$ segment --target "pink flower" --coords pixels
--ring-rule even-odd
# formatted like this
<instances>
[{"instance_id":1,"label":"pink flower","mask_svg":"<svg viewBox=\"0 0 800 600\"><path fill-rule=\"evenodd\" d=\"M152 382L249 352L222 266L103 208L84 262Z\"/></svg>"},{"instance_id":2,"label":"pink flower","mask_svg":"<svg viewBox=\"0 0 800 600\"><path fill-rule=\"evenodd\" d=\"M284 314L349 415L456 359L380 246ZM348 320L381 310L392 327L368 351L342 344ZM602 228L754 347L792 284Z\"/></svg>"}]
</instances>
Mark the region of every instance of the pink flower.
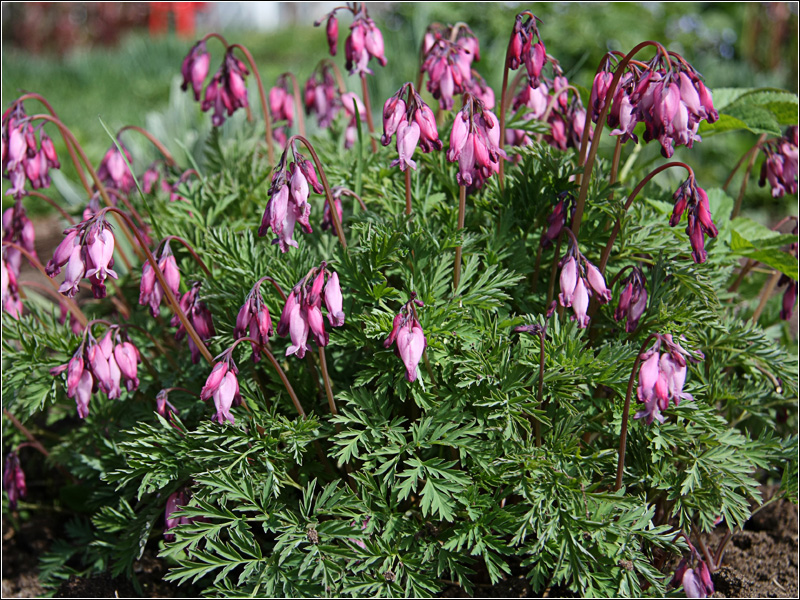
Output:
<instances>
[{"instance_id":1,"label":"pink flower","mask_svg":"<svg viewBox=\"0 0 800 600\"><path fill-rule=\"evenodd\" d=\"M106 153L97 171L98 176L105 186L119 191L124 194L128 194L133 190L135 183L132 175L128 167L128 164L132 165L132 158L127 148L118 140L115 144L113 144ZM117 146L125 153L125 159Z\"/></svg>"},{"instance_id":2,"label":"pink flower","mask_svg":"<svg viewBox=\"0 0 800 600\"><path fill-rule=\"evenodd\" d=\"M6 458L3 476L3 489L7 491L9 502L9 507L12 511L16 510L19 498L25 498L27 494L26 479L16 452L10 452Z\"/></svg>"},{"instance_id":3,"label":"pink flower","mask_svg":"<svg viewBox=\"0 0 800 600\"><path fill-rule=\"evenodd\" d=\"M205 41L198 41L192 48L184 60L181 68L183 79L181 89L185 91L191 84L196 101L200 101L201 92L204 81L209 72L210 60L210 55L207 51Z\"/></svg>"},{"instance_id":4,"label":"pink flower","mask_svg":"<svg viewBox=\"0 0 800 600\"><path fill-rule=\"evenodd\" d=\"M417 146L420 135L420 130L419 125L415 122L410 123L404 122L399 125L397 132L397 147L399 158L392 161L391 166L399 166L402 172L410 167L416 171L416 162L411 159Z\"/></svg>"},{"instance_id":5,"label":"pink flower","mask_svg":"<svg viewBox=\"0 0 800 600\"><path fill-rule=\"evenodd\" d=\"M402 307L398 315L394 318L392 331L384 343L384 347L388 348L396 342L395 352L402 360L406 368L406 380L413 383L417 377L417 368L427 344L427 340L416 316L414 305L423 306L422 301L415 299L417 294L413 293L410 300Z\"/></svg>"}]
</instances>

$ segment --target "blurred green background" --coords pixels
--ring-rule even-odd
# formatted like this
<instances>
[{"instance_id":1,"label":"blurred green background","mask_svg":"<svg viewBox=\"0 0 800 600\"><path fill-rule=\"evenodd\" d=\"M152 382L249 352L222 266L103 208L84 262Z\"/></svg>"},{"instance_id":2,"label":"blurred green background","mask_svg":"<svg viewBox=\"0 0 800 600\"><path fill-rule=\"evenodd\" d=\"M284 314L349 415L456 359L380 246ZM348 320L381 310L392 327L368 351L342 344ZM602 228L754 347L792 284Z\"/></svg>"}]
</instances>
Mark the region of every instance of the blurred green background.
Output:
<instances>
[{"instance_id":1,"label":"blurred green background","mask_svg":"<svg viewBox=\"0 0 800 600\"><path fill-rule=\"evenodd\" d=\"M645 39L657 40L683 56L704 75L708 87L774 87L797 93L798 12L796 3L498 3L371 3L368 8L384 34L388 67L377 67L369 85L376 115L384 100L405 82L416 78L419 44L428 23L464 21L481 40L481 61L475 66L499 94L504 54L515 13L528 8L543 20L540 29L549 54L558 59L572 84L589 88L599 60L608 49L626 51ZM72 129L96 165L111 142L100 119L114 131L127 123L152 128L173 150L175 139L191 129L201 141L211 118L200 112L199 105L179 90L181 61L194 42L173 35L151 36L147 29L148 3L127 4L126 16L93 22L85 4L47 5L31 15L24 4L3 4L2 102L5 107L23 91L36 91L48 98L64 122ZM240 42L251 49L268 88L283 71L293 71L303 84L319 60L328 55L324 30L311 25L334 4L293 5L274 29L265 32L233 26L220 31L232 42ZM710 136L691 150L681 147L674 158L691 163L704 187L721 186L736 161L758 138L750 132L736 132ZM795 196L772 200L768 190L751 183L745 203L746 212L764 222L797 209ZM75 204L86 201L58 174L51 194ZM156 156L141 140L125 139L133 148L138 173L146 168L137 159L150 160ZM343 66L343 39L348 33L349 17L340 12L340 50L335 60ZM642 148L639 163L661 160L656 143ZM221 47L210 41L213 73L222 55ZM252 105L258 114L257 94L250 80ZM201 18L196 37L209 31ZM629 142L623 150L623 162L634 148ZM358 81L351 76L347 85L358 91ZM28 113L39 111L31 101ZM65 164L66 180L73 171ZM75 10L85 18L75 21ZM69 157L61 151L62 164Z\"/></svg>"}]
</instances>

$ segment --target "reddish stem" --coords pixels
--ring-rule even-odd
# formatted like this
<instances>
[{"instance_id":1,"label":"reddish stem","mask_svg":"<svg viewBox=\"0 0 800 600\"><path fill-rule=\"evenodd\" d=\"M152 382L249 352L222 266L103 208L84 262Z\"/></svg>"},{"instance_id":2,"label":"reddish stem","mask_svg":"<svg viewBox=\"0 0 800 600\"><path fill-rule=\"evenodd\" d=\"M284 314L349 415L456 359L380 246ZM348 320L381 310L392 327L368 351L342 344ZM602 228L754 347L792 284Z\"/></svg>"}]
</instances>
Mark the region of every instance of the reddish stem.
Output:
<instances>
[{"instance_id":1,"label":"reddish stem","mask_svg":"<svg viewBox=\"0 0 800 600\"><path fill-rule=\"evenodd\" d=\"M592 139L592 143L585 163L581 181L580 193L577 201L572 224L572 230L577 238L579 235L583 214L594 162L599 148L602 131L615 93L619 82L630 60L642 49L650 45L654 46L669 59L666 51L661 44L653 41L645 41L635 46L617 65L610 85L606 93L603 104ZM590 106L586 113L583 135L588 142L589 129L591 125L592 110ZM585 146L582 138L581 155L582 159ZM603 61L607 60L604 56Z\"/></svg>"},{"instance_id":2,"label":"reddish stem","mask_svg":"<svg viewBox=\"0 0 800 600\"><path fill-rule=\"evenodd\" d=\"M293 135L287 142L287 148L290 148L293 141L297 140L304 144L310 153L321 178L327 200L330 208L331 217L333 221L335 229L341 245L346 251L347 246L342 227L338 214L336 210L331 190L326 176L321 163L317 154L310 142L305 137L298 135Z\"/></svg>"},{"instance_id":3,"label":"reddish stem","mask_svg":"<svg viewBox=\"0 0 800 600\"><path fill-rule=\"evenodd\" d=\"M247 48L240 44L233 44L228 47L239 49L245 56L250 66L256 80L259 92L265 124L265 134L267 146L268 160L271 168L275 164L274 157L274 151L272 137L272 129L268 107L267 98L261 77L252 55Z\"/></svg>"},{"instance_id":4,"label":"reddish stem","mask_svg":"<svg viewBox=\"0 0 800 600\"><path fill-rule=\"evenodd\" d=\"M72 143L91 176L95 186L99 192L106 206L110 208L114 206L110 199L105 188L81 146L70 130L58 119L49 115L38 114L31 117L31 120L44 120L54 123L59 129L63 137ZM142 257L140 251L135 243L130 230L127 226L125 222L119 219L120 226L134 251L141 260ZM128 271L132 270L130 262L124 253L120 251L120 256ZM91 189L88 190L91 196Z\"/></svg>"},{"instance_id":5,"label":"reddish stem","mask_svg":"<svg viewBox=\"0 0 800 600\"><path fill-rule=\"evenodd\" d=\"M58 116L48 101L43 97L36 93L26 93L14 101L11 106L3 115L4 119L13 108L27 99L37 99L53 117L58 119ZM81 166L80 162L75 154L75 150L72 146L69 140L65 136L64 142L73 163L83 186L87 193L91 195L91 189Z\"/></svg>"},{"instance_id":6,"label":"reddish stem","mask_svg":"<svg viewBox=\"0 0 800 600\"><path fill-rule=\"evenodd\" d=\"M164 157L168 166L173 166L177 163L169 151L155 136L145 129L134 125L125 125L117 133L118 140L124 131L131 130L136 131L148 139L159 151Z\"/></svg>"},{"instance_id":7,"label":"reddish stem","mask_svg":"<svg viewBox=\"0 0 800 600\"><path fill-rule=\"evenodd\" d=\"M52 199L44 194L34 190L28 192L29 195L40 199L46 202L60 213L71 225L75 225L75 221L74 218Z\"/></svg>"},{"instance_id":8,"label":"reddish stem","mask_svg":"<svg viewBox=\"0 0 800 600\"><path fill-rule=\"evenodd\" d=\"M32 265L41 272L57 293L59 287L57 283L48 275L44 267L38 259L21 246L12 242L3 241L1 246L13 248L25 256ZM59 294L62 300L79 321L84 328L88 321L83 313L73 299Z\"/></svg>"},{"instance_id":9,"label":"reddish stem","mask_svg":"<svg viewBox=\"0 0 800 600\"><path fill-rule=\"evenodd\" d=\"M168 235L162 240L161 245L173 240L178 242L186 248L192 257L202 269L208 278L211 279L212 275L210 271L191 245L186 240L179 236L175 235Z\"/></svg>"},{"instance_id":10,"label":"reddish stem","mask_svg":"<svg viewBox=\"0 0 800 600\"><path fill-rule=\"evenodd\" d=\"M304 118L304 106L301 97L300 90L296 76L290 72L286 72L281 76L287 76L291 79L293 87L293 96L295 104L295 111L297 115L298 131L301 136L306 136L306 132Z\"/></svg>"},{"instance_id":11,"label":"reddish stem","mask_svg":"<svg viewBox=\"0 0 800 600\"><path fill-rule=\"evenodd\" d=\"M689 166L682 162L674 161L660 166L652 171L640 181L629 196L623 210L623 214L617 219L608 241L602 253L599 268L601 274L604 274L613 244L621 228L622 220L627 211L644 186L655 176L665 170L674 167L682 167L688 171L690 179L694 180L694 172Z\"/></svg>"},{"instance_id":12,"label":"reddish stem","mask_svg":"<svg viewBox=\"0 0 800 600\"><path fill-rule=\"evenodd\" d=\"M158 263L142 238L140 233L132 227L135 234L157 279L162 288L165 297L172 310L186 330L188 334L208 363L212 365L214 364L213 358L208 349L185 314L181 309L178 302L167 283L161 270L158 266ZM128 224L132 226L130 219L126 214L119 209L114 207L103 209L108 212L114 212L119 215Z\"/></svg>"},{"instance_id":13,"label":"reddish stem","mask_svg":"<svg viewBox=\"0 0 800 600\"><path fill-rule=\"evenodd\" d=\"M370 98L366 78L366 74L362 72L360 75L362 86L362 92L365 109L367 123L370 134L370 141L373 154L377 153L377 143L375 137L375 131L372 114Z\"/></svg>"},{"instance_id":14,"label":"reddish stem","mask_svg":"<svg viewBox=\"0 0 800 600\"><path fill-rule=\"evenodd\" d=\"M299 400L283 370L272 353L263 346L259 341L249 337L238 338L231 349L239 343L246 341L256 345L260 350L268 359L274 367L285 387L297 411L302 418L306 420L307 416Z\"/></svg>"}]
</instances>

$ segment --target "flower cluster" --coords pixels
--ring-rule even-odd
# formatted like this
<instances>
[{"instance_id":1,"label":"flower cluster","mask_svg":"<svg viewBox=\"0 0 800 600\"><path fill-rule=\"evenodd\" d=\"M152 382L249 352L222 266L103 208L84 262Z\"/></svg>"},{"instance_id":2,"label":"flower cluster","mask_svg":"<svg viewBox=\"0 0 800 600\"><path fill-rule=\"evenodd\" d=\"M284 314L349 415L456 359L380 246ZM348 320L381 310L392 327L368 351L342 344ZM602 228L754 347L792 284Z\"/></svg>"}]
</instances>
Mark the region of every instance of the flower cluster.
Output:
<instances>
[{"instance_id":1,"label":"flower cluster","mask_svg":"<svg viewBox=\"0 0 800 600\"><path fill-rule=\"evenodd\" d=\"M11 186L6 194L18 199L26 195L25 186L26 179L33 189L47 188L50 184L49 169L60 167L53 143L42 127L39 127L39 141L37 145L36 131L27 116L21 103L17 103L2 116L2 169L3 177L10 180Z\"/></svg>"},{"instance_id":2,"label":"flower cluster","mask_svg":"<svg viewBox=\"0 0 800 600\"><path fill-rule=\"evenodd\" d=\"M715 122L719 116L714 107L711 93L705 86L696 71L682 59L667 61L660 53L644 68L633 66L622 76L616 89L608 116L608 124L615 128L610 135L621 136L622 143L632 138L637 143L639 138L632 132L639 121L645 123L644 142L658 139L662 149L662 154L668 159L674 154L674 146L684 145L691 148L694 141L700 141L697 131L701 121ZM606 61L606 68L596 75L593 85L591 107L595 120L599 115L609 94L611 81L607 74L611 68L610 61Z\"/></svg>"},{"instance_id":3,"label":"flower cluster","mask_svg":"<svg viewBox=\"0 0 800 600\"><path fill-rule=\"evenodd\" d=\"M687 225L686 232L689 237L693 251L692 258L697 263L702 263L706 261L707 255L705 248L705 234L714 239L719 233L713 222L707 193L701 187L696 184L694 176L691 176L677 189L673 196L675 203L669 224L673 227L679 223L684 212L687 211Z\"/></svg>"},{"instance_id":4,"label":"flower cluster","mask_svg":"<svg viewBox=\"0 0 800 600\"><path fill-rule=\"evenodd\" d=\"M3 488L8 493L9 507L11 510L15 510L19 499L26 497L27 493L26 479L20 463L18 455L12 451L7 455L4 468L3 481Z\"/></svg>"},{"instance_id":5,"label":"flower cluster","mask_svg":"<svg viewBox=\"0 0 800 600\"><path fill-rule=\"evenodd\" d=\"M687 598L706 598L712 595L715 590L709 569L705 561L699 558L697 551L690 544L691 552L690 556L682 559L677 568L669 585L675 586L682 585ZM696 560L696 566L689 569L689 565Z\"/></svg>"},{"instance_id":6,"label":"flower cluster","mask_svg":"<svg viewBox=\"0 0 800 600\"><path fill-rule=\"evenodd\" d=\"M463 24L452 27L431 26L426 33L423 43L423 60L419 72L428 74L427 89L439 103L442 110L451 110L454 105L454 97L469 91L477 97L490 102L487 108L492 109L494 102L494 94L488 92L485 83L473 78L472 63L480 60L479 42L470 29Z\"/></svg>"},{"instance_id":7,"label":"flower cluster","mask_svg":"<svg viewBox=\"0 0 800 600\"><path fill-rule=\"evenodd\" d=\"M558 238L563 228L570 222L571 216L574 210L574 196L569 192L563 192L558 195L558 200L547 218L547 228L542 235L540 242L541 247L545 249L549 248Z\"/></svg>"},{"instance_id":8,"label":"flower cluster","mask_svg":"<svg viewBox=\"0 0 800 600\"><path fill-rule=\"evenodd\" d=\"M216 410L216 421L221 424L227 421L236 422L230 411L232 407L240 406L242 402L237 376L238 369L233 361L231 349L229 349L215 359L217 361L201 391L200 398L205 401L213 397Z\"/></svg>"},{"instance_id":9,"label":"flower cluster","mask_svg":"<svg viewBox=\"0 0 800 600\"><path fill-rule=\"evenodd\" d=\"M62 267L66 266L64 281L58 291L69 297L73 297L79 289L80 280L85 277L89 280L95 298L104 298L106 294L105 280L109 277L117 279L119 275L112 269L114 262L113 256L115 241L111 226L105 218L105 211L101 210L80 223L64 231L65 237L56 249L52 258L48 262L45 269L49 277L54 277L60 273Z\"/></svg>"},{"instance_id":10,"label":"flower cluster","mask_svg":"<svg viewBox=\"0 0 800 600\"><path fill-rule=\"evenodd\" d=\"M18 199L13 206L5 210L2 216L3 242L10 242L16 244L36 258L37 254L34 247L35 239L35 231L32 223L28 217L22 202ZM15 248L4 246L3 251L3 260L8 263L8 267L15 277L19 277L21 266L22 253Z\"/></svg>"},{"instance_id":11,"label":"flower cluster","mask_svg":"<svg viewBox=\"0 0 800 600\"><path fill-rule=\"evenodd\" d=\"M759 184L762 188L769 181L773 198L781 197L788 192L790 194L797 194L798 190L798 126L791 126L783 137L763 144L761 148L766 157L761 169Z\"/></svg>"},{"instance_id":12,"label":"flower cluster","mask_svg":"<svg viewBox=\"0 0 800 600\"><path fill-rule=\"evenodd\" d=\"M357 136L357 123L359 119L362 123L366 116L366 109L360 98L354 92L348 92L341 95L341 101L348 123L345 132L345 141L344 145L345 149L351 148L355 143Z\"/></svg>"},{"instance_id":13,"label":"flower cluster","mask_svg":"<svg viewBox=\"0 0 800 600\"><path fill-rule=\"evenodd\" d=\"M647 295L646 282L643 272L637 267L633 267L631 273L622 282L622 291L619 299L619 303L614 313L614 320L621 321L627 318L626 328L626 332L631 333L637 328L640 319L646 310L648 293Z\"/></svg>"},{"instance_id":14,"label":"flower cluster","mask_svg":"<svg viewBox=\"0 0 800 600\"><path fill-rule=\"evenodd\" d=\"M536 89L539 85L539 79L547 59L546 50L537 26L538 18L527 10L516 16L515 23L509 43L507 67L512 70L517 70L524 62L530 82L530 87Z\"/></svg>"},{"instance_id":15,"label":"flower cluster","mask_svg":"<svg viewBox=\"0 0 800 600\"><path fill-rule=\"evenodd\" d=\"M306 83L304 90L304 104L307 115L315 114L319 128L326 128L330 126L341 108L341 102L338 97L339 93L331 67L323 63L320 68L314 71Z\"/></svg>"},{"instance_id":16,"label":"flower cluster","mask_svg":"<svg viewBox=\"0 0 800 600\"><path fill-rule=\"evenodd\" d=\"M782 300L782 306L780 316L781 320L791 320L793 314L794 306L797 300L798 292L798 281L793 279L785 274L782 274L778 282L778 287L786 287ZM789 253L796 258L798 254L798 242L791 243ZM792 232L795 236L799 233L797 221Z\"/></svg>"},{"instance_id":17,"label":"flower cluster","mask_svg":"<svg viewBox=\"0 0 800 600\"><path fill-rule=\"evenodd\" d=\"M273 137L281 146L285 146L287 139L289 130L292 126L294 122L294 99L291 92L290 83L285 75L281 75L277 80L275 86L270 89L269 96L269 105L271 117L275 122L285 122L285 124L278 127L273 127Z\"/></svg>"},{"instance_id":18,"label":"flower cluster","mask_svg":"<svg viewBox=\"0 0 800 600\"><path fill-rule=\"evenodd\" d=\"M117 140L117 144L113 144L105 154L98 168L97 173L98 177L106 188L114 189L124 194L130 193L135 188L135 182L133 176L126 163L126 158L128 164L132 164L132 158L128 149L123 145L121 141ZM120 152L119 147L124 152L125 156Z\"/></svg>"},{"instance_id":19,"label":"flower cluster","mask_svg":"<svg viewBox=\"0 0 800 600\"><path fill-rule=\"evenodd\" d=\"M683 392L687 371L686 359L696 362L698 359L694 357L678 343L673 341L671 334L655 334L655 344L647 351L640 356L641 363L637 393L638 401L644 404L644 408L635 414L634 419L644 418L648 426L655 419L662 423L666 420L660 412L668 408L671 399L676 407L682 399L692 400L692 395ZM666 352L660 353L662 343L665 347Z\"/></svg>"},{"instance_id":20,"label":"flower cluster","mask_svg":"<svg viewBox=\"0 0 800 600\"><path fill-rule=\"evenodd\" d=\"M175 535L167 532L171 529L180 525L190 524L196 522L208 522L207 517L190 517L183 515L180 507L187 505L189 500L188 492L183 489L172 493L167 500L165 510L165 518L164 537L165 541L170 542L175 541Z\"/></svg>"},{"instance_id":21,"label":"flower cluster","mask_svg":"<svg viewBox=\"0 0 800 600\"><path fill-rule=\"evenodd\" d=\"M354 3L354 6L338 7L313 25L317 26L321 25L322 21L326 21L326 33L331 57L336 55L338 40L338 20L335 15L338 10L345 9L351 10L354 19L350 26L350 34L345 41L345 51L346 67L351 74L360 73L373 73L366 65L372 57L385 67L387 62L384 53L384 43L382 33L368 15L365 3Z\"/></svg>"},{"instance_id":22,"label":"flower cluster","mask_svg":"<svg viewBox=\"0 0 800 600\"><path fill-rule=\"evenodd\" d=\"M210 64L210 54L208 53L205 40L201 40L194 45L183 61L181 70L183 78L181 89L185 92L190 84L196 101L200 101L202 88L205 80L209 72Z\"/></svg>"},{"instance_id":23,"label":"flower cluster","mask_svg":"<svg viewBox=\"0 0 800 600\"><path fill-rule=\"evenodd\" d=\"M2 275L2 282L0 286L2 290L1 295L2 309L14 319L18 319L22 312L23 306L19 292L17 277L12 269L8 265L4 256L1 261Z\"/></svg>"},{"instance_id":24,"label":"flower cluster","mask_svg":"<svg viewBox=\"0 0 800 600\"><path fill-rule=\"evenodd\" d=\"M186 316L202 341L206 341L215 335L215 330L210 312L206 304L200 300L199 295L200 282L194 282L186 293L182 295L179 301L180 309ZM182 340L188 333L176 314L171 318L171 326L178 328L174 338L178 341ZM192 363L198 363L201 356L200 351L191 336L188 336L188 343L190 350Z\"/></svg>"},{"instance_id":25,"label":"flower cluster","mask_svg":"<svg viewBox=\"0 0 800 600\"><path fill-rule=\"evenodd\" d=\"M91 333L90 328L85 329L83 341L68 363L51 369L51 374L55 376L67 371L67 396L76 400L78 416L83 420L89 413L89 406L92 392L100 390L111 399L120 398L123 385L129 392L138 388L139 382L137 371L141 358L138 350L122 332L118 326L110 326L102 339L98 342Z\"/></svg>"},{"instance_id":26,"label":"flower cluster","mask_svg":"<svg viewBox=\"0 0 800 600\"><path fill-rule=\"evenodd\" d=\"M292 143L291 151L294 160L286 166L289 147L285 150L273 175L268 194L270 198L265 209L258 232L258 236L265 236L270 228L277 237L271 243L278 244L282 252L287 252L290 246L297 248L299 243L293 238L295 225L299 223L306 234L313 231L309 221L310 211L309 197L311 188L319 195L324 191L318 180L314 165L294 148Z\"/></svg>"},{"instance_id":27,"label":"flower cluster","mask_svg":"<svg viewBox=\"0 0 800 600\"><path fill-rule=\"evenodd\" d=\"M590 296L596 294L597 300L603 305L610 301L612 293L606 286L604 278L599 269L585 258L578 249L577 244L573 237L571 246L561 260L560 287L561 291L558 298L560 305L564 307L571 307L575 315L571 318L577 321L579 328L586 328L589 324L590 318L587 314Z\"/></svg>"},{"instance_id":28,"label":"flower cluster","mask_svg":"<svg viewBox=\"0 0 800 600\"><path fill-rule=\"evenodd\" d=\"M389 336L384 342L384 347L388 348L396 343L395 352L402 360L406 369L406 378L408 382L413 382L417 379L419 362L427 345L427 340L417 315L415 306L423 307L424 303L416 297L416 293L412 293L409 301L401 308L399 313L394 317L392 330Z\"/></svg>"},{"instance_id":29,"label":"flower cluster","mask_svg":"<svg viewBox=\"0 0 800 600\"><path fill-rule=\"evenodd\" d=\"M246 297L245 301L238 314L234 331L234 339L239 339L248 336L256 341L251 343L253 354L253 361L257 363L261 356L259 345L265 345L273 333L273 326L271 317L260 291L260 285L267 277L260 279L254 286Z\"/></svg>"},{"instance_id":30,"label":"flower cluster","mask_svg":"<svg viewBox=\"0 0 800 600\"><path fill-rule=\"evenodd\" d=\"M506 153L500 146L500 131L498 119L482 102L467 92L464 96L464 106L455 116L447 157L450 162L458 162L459 168L457 179L459 185L473 189L479 189L492 174L499 172L499 160L506 157Z\"/></svg>"},{"instance_id":31,"label":"flower cluster","mask_svg":"<svg viewBox=\"0 0 800 600\"><path fill-rule=\"evenodd\" d=\"M319 267L310 270L303 280L294 287L288 296L277 327L277 334L282 337L290 334L291 344L286 351L286 356L295 355L302 359L309 348L308 341L309 332L313 336L318 346L323 347L327 345L329 337L325 329L321 308L323 299L326 307L328 320L333 328L344 325L345 315L342 308L343 302L338 273L326 269L327 265L324 261Z\"/></svg>"},{"instance_id":32,"label":"flower cluster","mask_svg":"<svg viewBox=\"0 0 800 600\"><path fill-rule=\"evenodd\" d=\"M398 91L385 102L383 110L383 126L384 132L380 140L385 147L391 143L393 135L397 134L397 150L400 157L392 162L390 166L399 166L404 172L408 166L416 170L416 163L412 159L413 154L419 144L423 153L442 149L443 144L439 138L434 114L430 107L424 102L411 83L406 83ZM401 98L405 92L407 101Z\"/></svg>"},{"instance_id":33,"label":"flower cluster","mask_svg":"<svg viewBox=\"0 0 800 600\"><path fill-rule=\"evenodd\" d=\"M141 278L139 304L149 306L151 314L155 319L159 314L159 308L164 295L164 290L157 278L156 274L149 261L145 261ZM177 266L176 260L170 248L168 240L163 245L161 251L156 253L159 268L166 282L176 299L180 298L180 272Z\"/></svg>"},{"instance_id":34,"label":"flower cluster","mask_svg":"<svg viewBox=\"0 0 800 600\"><path fill-rule=\"evenodd\" d=\"M226 116L230 116L239 108L248 106L248 98L245 78L249 73L245 64L234 55L233 48L229 48L226 53L222 64L206 88L204 98L201 105L202 111L207 111L213 107L214 111L212 122L214 126L220 126L224 123Z\"/></svg>"},{"instance_id":35,"label":"flower cluster","mask_svg":"<svg viewBox=\"0 0 800 600\"><path fill-rule=\"evenodd\" d=\"M531 79L525 78L526 82L512 100L512 107L516 110L527 109L523 116L525 122L534 119L543 121L549 124L550 130L544 137L544 141L553 147L563 150L570 148L579 148L585 124L586 112L579 96L575 93L569 99L569 92L572 88L555 60L548 56L547 59L552 62L555 75L553 79L543 77L538 80L536 88L531 85ZM504 141L510 145L521 146L532 144L527 131L517 129L507 129Z\"/></svg>"}]
</instances>

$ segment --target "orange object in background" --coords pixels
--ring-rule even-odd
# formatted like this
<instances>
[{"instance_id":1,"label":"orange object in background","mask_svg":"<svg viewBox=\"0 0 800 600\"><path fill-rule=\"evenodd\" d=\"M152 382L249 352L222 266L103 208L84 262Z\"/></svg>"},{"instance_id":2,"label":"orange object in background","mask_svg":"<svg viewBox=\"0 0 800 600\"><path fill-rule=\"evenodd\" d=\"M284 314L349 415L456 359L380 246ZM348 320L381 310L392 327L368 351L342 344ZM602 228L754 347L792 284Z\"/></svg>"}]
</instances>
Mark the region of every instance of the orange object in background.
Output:
<instances>
[{"instance_id":1,"label":"orange object in background","mask_svg":"<svg viewBox=\"0 0 800 600\"><path fill-rule=\"evenodd\" d=\"M206 2L150 2L149 27L151 35L162 35L168 32L169 24L169 15L173 12L176 32L180 37L193 38L195 31L195 14L205 9Z\"/></svg>"}]
</instances>

